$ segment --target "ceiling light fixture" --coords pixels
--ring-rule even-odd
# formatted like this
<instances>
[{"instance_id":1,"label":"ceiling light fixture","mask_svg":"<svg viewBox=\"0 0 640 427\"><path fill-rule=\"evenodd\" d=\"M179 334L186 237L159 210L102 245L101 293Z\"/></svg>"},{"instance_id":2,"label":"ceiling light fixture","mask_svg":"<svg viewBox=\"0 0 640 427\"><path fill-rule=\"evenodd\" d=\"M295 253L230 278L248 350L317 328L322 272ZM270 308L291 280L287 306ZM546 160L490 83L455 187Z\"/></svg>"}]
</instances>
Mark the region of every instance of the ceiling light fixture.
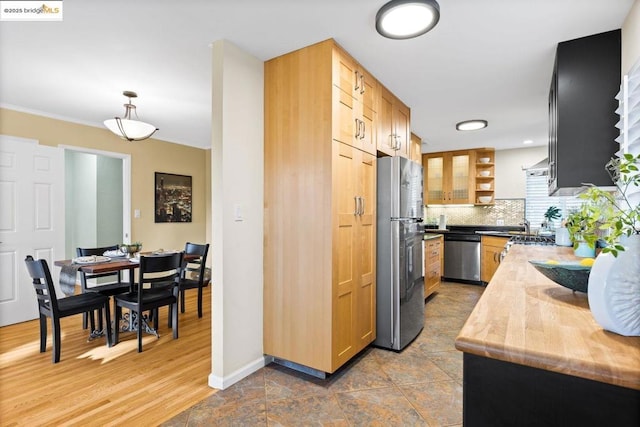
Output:
<instances>
[{"instance_id":1,"label":"ceiling light fixture","mask_svg":"<svg viewBox=\"0 0 640 427\"><path fill-rule=\"evenodd\" d=\"M523 143L524 145L528 145L533 143L533 140L529 140L531 139L527 140L524 140Z\"/></svg>"},{"instance_id":2,"label":"ceiling light fixture","mask_svg":"<svg viewBox=\"0 0 640 427\"><path fill-rule=\"evenodd\" d=\"M121 138L130 141L138 141L146 139L152 136L158 128L150 124L140 121L137 116L136 107L131 101L132 98L137 98L137 93L130 91L124 91L123 95L129 98L128 104L124 104L125 109L125 113L122 118L118 117L111 119L105 120L104 124L108 129ZM135 114L135 120L133 117Z\"/></svg>"},{"instance_id":3,"label":"ceiling light fixture","mask_svg":"<svg viewBox=\"0 0 640 427\"><path fill-rule=\"evenodd\" d=\"M473 120L469 120L460 122L456 124L456 129L459 131L465 131L478 130L487 127L488 123L486 120L479 120L475 119Z\"/></svg>"},{"instance_id":4,"label":"ceiling light fixture","mask_svg":"<svg viewBox=\"0 0 640 427\"><path fill-rule=\"evenodd\" d=\"M439 5L436 0L392 0L380 8L376 15L376 29L382 36L393 39L407 39L417 37L429 31L438 23L440 16L440 12Z\"/></svg>"}]
</instances>

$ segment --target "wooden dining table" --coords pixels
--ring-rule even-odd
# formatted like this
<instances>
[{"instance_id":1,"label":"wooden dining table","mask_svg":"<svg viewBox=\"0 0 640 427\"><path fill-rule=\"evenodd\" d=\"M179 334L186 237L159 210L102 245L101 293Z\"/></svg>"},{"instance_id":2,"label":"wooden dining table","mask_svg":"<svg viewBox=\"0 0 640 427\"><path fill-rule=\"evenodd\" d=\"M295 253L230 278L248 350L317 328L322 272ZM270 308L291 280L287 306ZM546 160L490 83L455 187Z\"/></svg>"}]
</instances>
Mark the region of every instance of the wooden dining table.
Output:
<instances>
[{"instance_id":1,"label":"wooden dining table","mask_svg":"<svg viewBox=\"0 0 640 427\"><path fill-rule=\"evenodd\" d=\"M73 259L61 260L54 261L54 265L59 267L74 266L80 271L91 274L96 274L129 270L129 288L132 292L135 287L135 269L139 267L139 259L133 260L133 258L119 257L115 257L105 262L88 263L84 264L74 263ZM128 314L125 314L123 331L134 331L137 323L133 317ZM161 256L173 252L146 252L139 254L142 256ZM198 258L198 256L185 254L183 259L185 263ZM90 335L90 339L100 336L102 336L102 331L91 331ZM146 325L147 332L157 336L157 332ZM120 319L116 319L117 323Z\"/></svg>"}]
</instances>

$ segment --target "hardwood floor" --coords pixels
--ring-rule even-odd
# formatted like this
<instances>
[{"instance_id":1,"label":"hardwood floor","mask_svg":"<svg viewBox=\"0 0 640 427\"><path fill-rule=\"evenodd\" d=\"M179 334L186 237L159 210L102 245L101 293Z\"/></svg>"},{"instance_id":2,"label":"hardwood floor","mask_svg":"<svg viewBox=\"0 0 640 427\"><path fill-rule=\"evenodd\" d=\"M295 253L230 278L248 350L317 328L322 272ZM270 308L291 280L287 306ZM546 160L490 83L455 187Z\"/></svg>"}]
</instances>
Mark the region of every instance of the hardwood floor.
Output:
<instances>
[{"instance_id":1,"label":"hardwood floor","mask_svg":"<svg viewBox=\"0 0 640 427\"><path fill-rule=\"evenodd\" d=\"M141 425L157 425L171 418L216 392L206 384L211 368L211 285L205 289L203 297L203 318L197 318L196 291L187 292L187 310L179 319L179 339L172 340L171 329L167 327L167 308L160 312L160 339L150 335L143 336L143 352L138 354L135 333L121 333L119 345L107 348L103 337L87 343L88 331L81 329L82 316L78 316L62 319L61 361L57 364L52 363L51 332L49 332L46 353L39 353L39 328L37 320L0 328L0 426L71 425L121 425L126 422Z\"/></svg>"}]
</instances>

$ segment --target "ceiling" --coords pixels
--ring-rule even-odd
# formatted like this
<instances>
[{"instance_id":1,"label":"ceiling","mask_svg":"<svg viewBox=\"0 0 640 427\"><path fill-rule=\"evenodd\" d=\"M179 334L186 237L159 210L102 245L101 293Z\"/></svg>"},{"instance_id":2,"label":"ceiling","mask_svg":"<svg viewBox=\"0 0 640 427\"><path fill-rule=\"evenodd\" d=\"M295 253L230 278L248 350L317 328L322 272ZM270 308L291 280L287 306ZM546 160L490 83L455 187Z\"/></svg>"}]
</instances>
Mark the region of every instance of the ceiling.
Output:
<instances>
[{"instance_id":1,"label":"ceiling","mask_svg":"<svg viewBox=\"0 0 640 427\"><path fill-rule=\"evenodd\" d=\"M440 0L441 20L431 32L413 40L390 40L377 35L374 25L375 13L387 0L112 0L105 2L64 0L63 22L1 22L0 27L0 106L100 127L105 119L124 114L124 90L137 91L138 117L161 128L153 138L199 147L211 146L211 42L224 38L263 61L325 39L333 38L411 108L411 130L424 139L423 153L476 147L519 148L527 138L535 145L547 144L547 100L556 43L621 27L635 0ZM455 131L455 122L475 118L488 119L489 127L472 133Z\"/></svg>"}]
</instances>

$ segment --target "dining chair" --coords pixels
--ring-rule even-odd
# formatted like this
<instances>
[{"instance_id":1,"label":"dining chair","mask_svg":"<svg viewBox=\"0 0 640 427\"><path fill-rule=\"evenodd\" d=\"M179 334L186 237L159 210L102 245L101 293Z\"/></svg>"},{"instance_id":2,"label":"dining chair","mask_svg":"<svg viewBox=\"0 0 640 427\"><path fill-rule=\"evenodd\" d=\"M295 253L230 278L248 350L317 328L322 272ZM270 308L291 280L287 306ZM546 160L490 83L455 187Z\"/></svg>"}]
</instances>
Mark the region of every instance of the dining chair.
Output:
<instances>
[{"instance_id":1,"label":"dining chair","mask_svg":"<svg viewBox=\"0 0 640 427\"><path fill-rule=\"evenodd\" d=\"M53 363L58 363L60 359L61 347L61 334L60 319L66 317L95 310L104 309L106 319L106 337L107 345L111 348L111 324L109 302L109 297L96 293L86 293L68 296L64 298L58 299L47 261L43 259L36 260L29 254L25 260L26 267L31 278L37 297L39 312L40 334L40 353L46 352L47 326L47 317L51 318L53 341Z\"/></svg>"},{"instance_id":2,"label":"dining chair","mask_svg":"<svg viewBox=\"0 0 640 427\"><path fill-rule=\"evenodd\" d=\"M157 312L160 307L167 306L169 311L169 325L173 332L173 339L178 339L178 305L179 283L184 252L178 252L164 255L140 256L138 281L135 289L130 292L114 295L116 315L116 323L122 316L122 307L127 308L131 311L129 322L137 330L138 352L142 352L142 337L143 329L158 336L158 317ZM148 324L149 318L142 314L148 311L153 313L153 329ZM120 328L116 327L114 331L114 344L118 344ZM153 284L164 284L155 288ZM171 286L165 286L168 282Z\"/></svg>"},{"instance_id":3,"label":"dining chair","mask_svg":"<svg viewBox=\"0 0 640 427\"><path fill-rule=\"evenodd\" d=\"M182 274L180 281L180 301L181 313L185 312L185 291L191 289L198 289L198 295L197 300L198 318L202 318L202 302L203 288L209 286L210 278L205 276L206 268L206 261L210 244L198 244L187 242L185 246L185 259ZM189 255L198 257L194 259L190 259Z\"/></svg>"},{"instance_id":4,"label":"dining chair","mask_svg":"<svg viewBox=\"0 0 640 427\"><path fill-rule=\"evenodd\" d=\"M122 283L122 271L116 271L94 274L86 273L80 270L81 290L83 293L90 292L96 292L108 297L129 291L129 283ZM96 255L101 256L108 251L117 251L119 248L117 244L111 246L92 248L86 248L76 247L76 253L78 257L87 256L92 256ZM83 315L83 328L87 329L87 314L90 314L90 321L91 329L95 330L95 321L93 316L93 312ZM100 281L97 285L89 285L88 280L93 279L101 279L103 278L110 278L109 282L104 282ZM101 320L103 316L99 312L99 324L98 329L102 330Z\"/></svg>"}]
</instances>

